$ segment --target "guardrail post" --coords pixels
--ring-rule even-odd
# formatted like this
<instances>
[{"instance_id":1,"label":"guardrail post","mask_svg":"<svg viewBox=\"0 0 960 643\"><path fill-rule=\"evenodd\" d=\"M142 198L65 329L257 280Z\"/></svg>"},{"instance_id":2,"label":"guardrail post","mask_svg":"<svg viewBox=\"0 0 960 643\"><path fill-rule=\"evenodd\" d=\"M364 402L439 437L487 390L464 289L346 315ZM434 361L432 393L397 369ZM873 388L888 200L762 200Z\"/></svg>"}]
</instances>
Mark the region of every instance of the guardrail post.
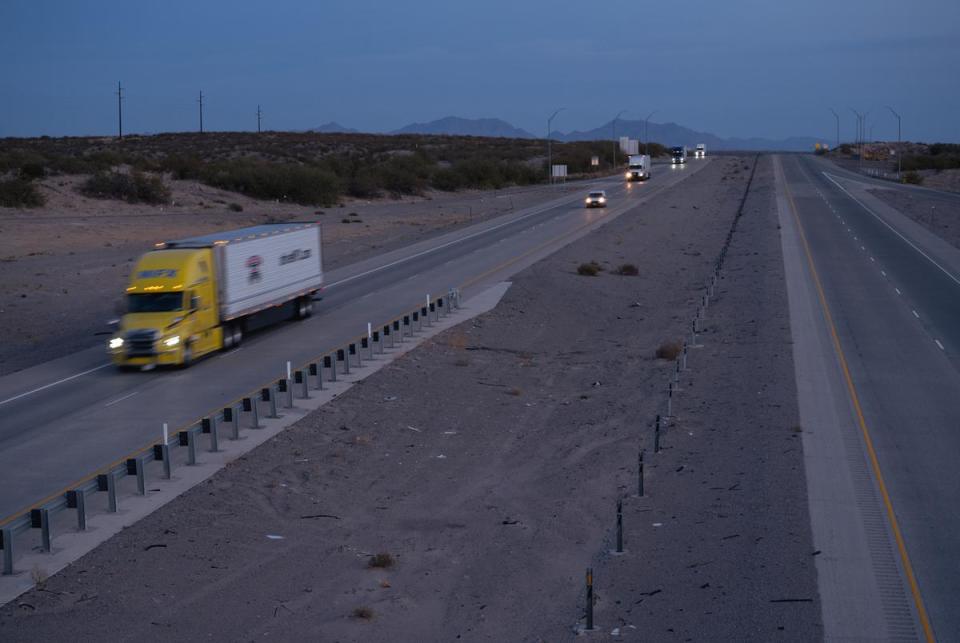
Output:
<instances>
[{"instance_id":1,"label":"guardrail post","mask_svg":"<svg viewBox=\"0 0 960 643\"><path fill-rule=\"evenodd\" d=\"M0 529L0 545L3 549L4 557L3 575L13 575L14 571L13 562L13 532L11 528L7 527Z\"/></svg>"},{"instance_id":2,"label":"guardrail post","mask_svg":"<svg viewBox=\"0 0 960 643\"><path fill-rule=\"evenodd\" d=\"M403 335L401 324L400 320L399 319L392 321L392 328L395 335L399 335L399 342L402 344L404 340Z\"/></svg>"},{"instance_id":3,"label":"guardrail post","mask_svg":"<svg viewBox=\"0 0 960 643\"><path fill-rule=\"evenodd\" d=\"M592 568L587 568L586 577L586 630L591 631L594 629L594 604L593 577Z\"/></svg>"},{"instance_id":4,"label":"guardrail post","mask_svg":"<svg viewBox=\"0 0 960 643\"><path fill-rule=\"evenodd\" d=\"M422 323L420 320L420 316L419 311L413 311L412 316L413 322L417 323L418 328L416 329L418 330L422 329ZM413 336L414 329L411 323L411 336Z\"/></svg>"},{"instance_id":5,"label":"guardrail post","mask_svg":"<svg viewBox=\"0 0 960 643\"><path fill-rule=\"evenodd\" d=\"M224 407L222 413L224 422L231 424L231 431L230 440L239 440L239 413L236 406L230 406L228 407Z\"/></svg>"},{"instance_id":6,"label":"guardrail post","mask_svg":"<svg viewBox=\"0 0 960 643\"><path fill-rule=\"evenodd\" d=\"M164 474L164 479L170 480L172 476L171 474L172 464L170 456L169 444L165 441L161 443L153 446L155 459L162 462Z\"/></svg>"},{"instance_id":7,"label":"guardrail post","mask_svg":"<svg viewBox=\"0 0 960 643\"><path fill-rule=\"evenodd\" d=\"M41 551L47 553L51 552L50 526L49 521L49 510L46 508L37 508L31 510L30 514L31 524L31 528L37 528L41 530Z\"/></svg>"},{"instance_id":8,"label":"guardrail post","mask_svg":"<svg viewBox=\"0 0 960 643\"><path fill-rule=\"evenodd\" d=\"M301 389L301 393L302 399L308 399L310 398L307 380L307 378L303 370L298 370L294 372L294 382L300 385Z\"/></svg>"},{"instance_id":9,"label":"guardrail post","mask_svg":"<svg viewBox=\"0 0 960 643\"><path fill-rule=\"evenodd\" d=\"M429 306L428 322L432 320L429 318L432 316L435 318L431 321L436 321L439 322L439 315L437 314L436 303L432 301Z\"/></svg>"},{"instance_id":10,"label":"guardrail post","mask_svg":"<svg viewBox=\"0 0 960 643\"><path fill-rule=\"evenodd\" d=\"M369 349L369 357L372 361L373 357L373 350L368 337L366 336L361 338L360 346L361 350L364 349Z\"/></svg>"},{"instance_id":11,"label":"guardrail post","mask_svg":"<svg viewBox=\"0 0 960 643\"><path fill-rule=\"evenodd\" d=\"M638 496L643 497L645 492L644 487L644 478L645 474L644 469L644 450L640 448L638 456Z\"/></svg>"},{"instance_id":12,"label":"guardrail post","mask_svg":"<svg viewBox=\"0 0 960 643\"><path fill-rule=\"evenodd\" d=\"M137 483L138 495L145 496L145 485L143 461L141 457L129 458L126 462L126 470L128 475L135 475L137 479Z\"/></svg>"},{"instance_id":13,"label":"guardrail post","mask_svg":"<svg viewBox=\"0 0 960 643\"><path fill-rule=\"evenodd\" d=\"M444 305L444 299L442 296L437 298L438 320L441 315L446 316L446 309Z\"/></svg>"},{"instance_id":14,"label":"guardrail post","mask_svg":"<svg viewBox=\"0 0 960 643\"><path fill-rule=\"evenodd\" d=\"M83 489L74 489L66 492L67 507L73 509L77 509L77 527L78 531L86 531L86 525L85 496Z\"/></svg>"},{"instance_id":15,"label":"guardrail post","mask_svg":"<svg viewBox=\"0 0 960 643\"><path fill-rule=\"evenodd\" d=\"M261 389L260 396L262 402L269 402L269 413L267 417L272 418L277 418L275 397L272 393L271 387L265 387Z\"/></svg>"},{"instance_id":16,"label":"guardrail post","mask_svg":"<svg viewBox=\"0 0 960 643\"><path fill-rule=\"evenodd\" d=\"M316 390L323 390L322 373L321 369L319 364L315 362L309 364L308 369L308 375L316 377Z\"/></svg>"},{"instance_id":17,"label":"guardrail post","mask_svg":"<svg viewBox=\"0 0 960 643\"><path fill-rule=\"evenodd\" d=\"M656 417L655 425L654 442L654 453L659 453L660 451L661 422L661 418L659 414Z\"/></svg>"},{"instance_id":18,"label":"guardrail post","mask_svg":"<svg viewBox=\"0 0 960 643\"><path fill-rule=\"evenodd\" d=\"M357 360L357 368L362 368L362 361L359 353L357 349L357 343L350 343L348 346L348 356L356 356Z\"/></svg>"},{"instance_id":19,"label":"guardrail post","mask_svg":"<svg viewBox=\"0 0 960 643\"><path fill-rule=\"evenodd\" d=\"M422 324L424 320L425 320L428 327L431 325L430 320L428 313L428 309L426 306L422 306L420 311L421 317L421 327L422 329Z\"/></svg>"},{"instance_id":20,"label":"guardrail post","mask_svg":"<svg viewBox=\"0 0 960 643\"><path fill-rule=\"evenodd\" d=\"M219 440L217 420L216 416L211 416L207 418L203 418L201 422L202 432L210 435L210 452L219 452Z\"/></svg>"},{"instance_id":21,"label":"guardrail post","mask_svg":"<svg viewBox=\"0 0 960 643\"><path fill-rule=\"evenodd\" d=\"M617 530L616 537L616 553L623 553L623 528L622 505L622 499L618 499L617 502L616 526Z\"/></svg>"},{"instance_id":22,"label":"guardrail post","mask_svg":"<svg viewBox=\"0 0 960 643\"><path fill-rule=\"evenodd\" d=\"M118 509L116 487L116 477L115 472L111 471L105 474L99 474L97 477L98 491L107 491L108 497L108 511L112 513L116 513Z\"/></svg>"},{"instance_id":23,"label":"guardrail post","mask_svg":"<svg viewBox=\"0 0 960 643\"><path fill-rule=\"evenodd\" d=\"M292 388L288 379L286 378L282 378L277 381L277 394L284 394L286 408L293 408L293 395Z\"/></svg>"},{"instance_id":24,"label":"guardrail post","mask_svg":"<svg viewBox=\"0 0 960 643\"><path fill-rule=\"evenodd\" d=\"M343 362L343 371L345 375L350 373L349 360L344 349L337 349L336 358L337 356L337 361Z\"/></svg>"},{"instance_id":25,"label":"guardrail post","mask_svg":"<svg viewBox=\"0 0 960 643\"><path fill-rule=\"evenodd\" d=\"M390 325L388 324L383 326L382 330L383 344L385 344L388 337L390 337L391 341L391 348L393 348L393 339L391 334Z\"/></svg>"},{"instance_id":26,"label":"guardrail post","mask_svg":"<svg viewBox=\"0 0 960 643\"><path fill-rule=\"evenodd\" d=\"M179 446L186 446L188 449L188 459L187 463L190 467L196 465L196 445L193 431L188 429L178 433Z\"/></svg>"},{"instance_id":27,"label":"guardrail post","mask_svg":"<svg viewBox=\"0 0 960 643\"><path fill-rule=\"evenodd\" d=\"M410 334L412 337L412 332L410 315L404 315L402 321L403 327L401 331L401 339L404 333Z\"/></svg>"},{"instance_id":28,"label":"guardrail post","mask_svg":"<svg viewBox=\"0 0 960 643\"><path fill-rule=\"evenodd\" d=\"M330 376L329 381L333 382L337 381L337 373L336 368L332 360L332 356L328 354L323 357L323 367L330 370Z\"/></svg>"},{"instance_id":29,"label":"guardrail post","mask_svg":"<svg viewBox=\"0 0 960 643\"><path fill-rule=\"evenodd\" d=\"M377 344L380 353L383 354L383 344L380 339L380 335L379 331L373 331L372 344ZM373 351L373 347L371 345L371 352Z\"/></svg>"}]
</instances>

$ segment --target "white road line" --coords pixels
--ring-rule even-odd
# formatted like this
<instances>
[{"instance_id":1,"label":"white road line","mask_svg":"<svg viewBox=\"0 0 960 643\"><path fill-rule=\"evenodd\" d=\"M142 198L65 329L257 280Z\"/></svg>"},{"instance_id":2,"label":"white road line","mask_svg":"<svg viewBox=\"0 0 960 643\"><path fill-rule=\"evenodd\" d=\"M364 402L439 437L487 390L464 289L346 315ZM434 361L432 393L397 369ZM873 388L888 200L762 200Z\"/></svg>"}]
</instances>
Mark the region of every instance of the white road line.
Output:
<instances>
[{"instance_id":1,"label":"white road line","mask_svg":"<svg viewBox=\"0 0 960 643\"><path fill-rule=\"evenodd\" d=\"M870 261L872 262L876 262L875 261L874 257L870 257Z\"/></svg>"},{"instance_id":2,"label":"white road line","mask_svg":"<svg viewBox=\"0 0 960 643\"><path fill-rule=\"evenodd\" d=\"M861 246L861 250L865 251L865 248L862 244Z\"/></svg>"},{"instance_id":3,"label":"white road line","mask_svg":"<svg viewBox=\"0 0 960 643\"><path fill-rule=\"evenodd\" d=\"M134 391L134 392L105 404L104 405L105 407L109 407L127 399L139 393L139 391Z\"/></svg>"},{"instance_id":4,"label":"white road line","mask_svg":"<svg viewBox=\"0 0 960 643\"><path fill-rule=\"evenodd\" d=\"M104 368L111 365L107 363L96 367L53 382L29 391L25 392L4 400L0 402L0 406L35 393L93 372Z\"/></svg>"},{"instance_id":5,"label":"white road line","mask_svg":"<svg viewBox=\"0 0 960 643\"><path fill-rule=\"evenodd\" d=\"M896 288L895 286L895 290L898 295L902 295L902 293L899 288Z\"/></svg>"},{"instance_id":6,"label":"white road line","mask_svg":"<svg viewBox=\"0 0 960 643\"><path fill-rule=\"evenodd\" d=\"M937 262L878 215L860 201L835 180L826 172L822 172L823 175L854 201L914 249L956 283L960 286L960 280Z\"/></svg>"},{"instance_id":7,"label":"white road line","mask_svg":"<svg viewBox=\"0 0 960 643\"><path fill-rule=\"evenodd\" d=\"M941 350L945 350L943 345L942 344L939 340L935 339L934 341Z\"/></svg>"},{"instance_id":8,"label":"white road line","mask_svg":"<svg viewBox=\"0 0 960 643\"><path fill-rule=\"evenodd\" d=\"M881 269L881 274L885 277L887 276L886 272L882 270Z\"/></svg>"},{"instance_id":9,"label":"white road line","mask_svg":"<svg viewBox=\"0 0 960 643\"><path fill-rule=\"evenodd\" d=\"M914 310L912 310L913 315L918 319L919 319L919 314Z\"/></svg>"}]
</instances>

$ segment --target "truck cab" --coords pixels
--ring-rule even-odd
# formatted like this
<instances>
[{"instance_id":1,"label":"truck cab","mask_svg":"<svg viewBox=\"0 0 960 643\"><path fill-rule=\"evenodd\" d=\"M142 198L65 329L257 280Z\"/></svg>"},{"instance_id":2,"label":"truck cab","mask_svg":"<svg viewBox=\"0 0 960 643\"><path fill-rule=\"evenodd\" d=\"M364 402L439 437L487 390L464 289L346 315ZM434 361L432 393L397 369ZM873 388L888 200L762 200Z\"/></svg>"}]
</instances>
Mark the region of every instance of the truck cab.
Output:
<instances>
[{"instance_id":1,"label":"truck cab","mask_svg":"<svg viewBox=\"0 0 960 643\"><path fill-rule=\"evenodd\" d=\"M194 358L222 348L223 336L218 321L218 306L213 269L213 258L210 248L192 249L160 249L144 254L133 269L124 299L123 314L117 331L108 344L112 360L119 367L147 367L158 365L188 365Z\"/></svg>"},{"instance_id":2,"label":"truck cab","mask_svg":"<svg viewBox=\"0 0 960 643\"><path fill-rule=\"evenodd\" d=\"M677 146L671 148L672 165L685 165L687 158L687 150L685 146Z\"/></svg>"},{"instance_id":3,"label":"truck cab","mask_svg":"<svg viewBox=\"0 0 960 643\"><path fill-rule=\"evenodd\" d=\"M705 158L706 153L705 150L705 144L701 143L696 145L695 150L695 158L700 159Z\"/></svg>"},{"instance_id":4,"label":"truck cab","mask_svg":"<svg viewBox=\"0 0 960 643\"><path fill-rule=\"evenodd\" d=\"M647 155L631 155L628 160L628 167L625 176L627 182L638 181L644 181L649 179L651 175L650 170L650 157Z\"/></svg>"}]
</instances>

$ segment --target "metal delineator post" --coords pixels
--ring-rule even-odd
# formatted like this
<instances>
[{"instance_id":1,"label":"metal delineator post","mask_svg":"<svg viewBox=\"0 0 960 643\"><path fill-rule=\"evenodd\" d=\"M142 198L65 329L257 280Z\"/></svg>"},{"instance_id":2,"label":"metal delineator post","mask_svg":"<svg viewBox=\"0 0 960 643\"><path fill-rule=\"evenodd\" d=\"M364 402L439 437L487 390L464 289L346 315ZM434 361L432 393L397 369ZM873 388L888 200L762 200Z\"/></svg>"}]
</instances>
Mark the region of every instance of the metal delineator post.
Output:
<instances>
[{"instance_id":1,"label":"metal delineator post","mask_svg":"<svg viewBox=\"0 0 960 643\"><path fill-rule=\"evenodd\" d=\"M586 577L586 630L591 631L594 629L594 604L593 577L592 568L587 568Z\"/></svg>"},{"instance_id":2,"label":"metal delineator post","mask_svg":"<svg viewBox=\"0 0 960 643\"><path fill-rule=\"evenodd\" d=\"M294 382L300 386L302 399L309 399L310 397L308 383L308 378L303 370L298 369L294 373Z\"/></svg>"},{"instance_id":3,"label":"metal delineator post","mask_svg":"<svg viewBox=\"0 0 960 643\"><path fill-rule=\"evenodd\" d=\"M239 412L236 406L223 407L222 413L224 422L229 423L231 426L230 440L239 440Z\"/></svg>"},{"instance_id":4,"label":"metal delineator post","mask_svg":"<svg viewBox=\"0 0 960 643\"><path fill-rule=\"evenodd\" d=\"M188 450L188 458L187 463L190 467L196 465L196 444L194 430L189 429L178 432L178 444L181 446L186 446Z\"/></svg>"},{"instance_id":5,"label":"metal delineator post","mask_svg":"<svg viewBox=\"0 0 960 643\"><path fill-rule=\"evenodd\" d=\"M645 493L644 486L644 478L645 474L644 469L644 450L640 448L638 456L638 496L643 497Z\"/></svg>"},{"instance_id":6,"label":"metal delineator post","mask_svg":"<svg viewBox=\"0 0 960 643\"><path fill-rule=\"evenodd\" d=\"M654 444L654 453L659 453L660 451L661 420L661 416L658 414L655 421Z\"/></svg>"}]
</instances>

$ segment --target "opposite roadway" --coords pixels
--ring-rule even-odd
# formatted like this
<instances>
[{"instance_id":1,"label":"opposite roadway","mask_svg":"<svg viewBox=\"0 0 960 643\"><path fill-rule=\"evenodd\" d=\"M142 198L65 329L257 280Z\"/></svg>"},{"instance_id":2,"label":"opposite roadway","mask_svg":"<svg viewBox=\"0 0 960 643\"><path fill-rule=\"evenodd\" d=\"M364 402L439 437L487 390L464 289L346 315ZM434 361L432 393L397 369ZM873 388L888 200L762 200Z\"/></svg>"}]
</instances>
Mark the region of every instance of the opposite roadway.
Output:
<instances>
[{"instance_id":1,"label":"opposite roadway","mask_svg":"<svg viewBox=\"0 0 960 643\"><path fill-rule=\"evenodd\" d=\"M777 158L783 231L808 483L815 545L819 548L818 570L827 639L960 639L960 512L960 467L956 466L960 448L960 252L867 192L867 187L910 189L871 181L814 157L788 156Z\"/></svg>"},{"instance_id":2,"label":"opposite roadway","mask_svg":"<svg viewBox=\"0 0 960 643\"><path fill-rule=\"evenodd\" d=\"M287 360L297 367L362 335L368 322L381 325L421 304L427 295L444 295L450 287L461 287L465 296L502 280L624 212L639 213L636 208L653 194L672 186L706 165L700 160L683 169L660 168L647 183L625 185L622 179L605 179L545 203L330 272L322 302L314 306L315 315L307 321L283 324L247 337L241 347L198 362L185 371L117 372L107 362L104 347L97 347L0 378L0 523L48 497L55 496L90 474L159 439L162 423L168 423L172 433L284 375ZM586 210L583 206L584 191L593 186L606 188L610 207Z\"/></svg>"}]
</instances>

